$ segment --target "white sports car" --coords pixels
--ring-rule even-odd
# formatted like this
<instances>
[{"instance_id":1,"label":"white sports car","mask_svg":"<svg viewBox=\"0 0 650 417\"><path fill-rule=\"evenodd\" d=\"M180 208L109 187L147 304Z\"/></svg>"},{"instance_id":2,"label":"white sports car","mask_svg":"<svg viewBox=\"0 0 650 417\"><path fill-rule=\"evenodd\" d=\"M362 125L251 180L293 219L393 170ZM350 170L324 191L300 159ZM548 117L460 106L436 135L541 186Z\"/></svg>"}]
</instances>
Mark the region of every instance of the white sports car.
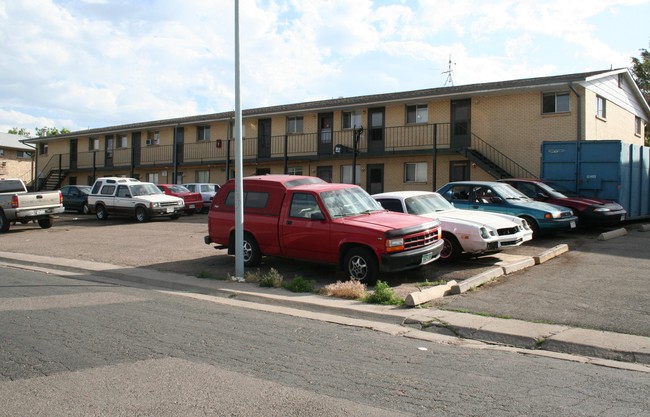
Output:
<instances>
[{"instance_id":1,"label":"white sports car","mask_svg":"<svg viewBox=\"0 0 650 417\"><path fill-rule=\"evenodd\" d=\"M437 193L422 191L403 191L375 194L371 196L376 200L387 210L401 212L439 219L442 227L444 246L441 256L441 260L454 260L462 253L479 254L499 251L510 247L514 247L532 239L533 232L526 221L515 216L458 209Z\"/></svg>"}]
</instances>

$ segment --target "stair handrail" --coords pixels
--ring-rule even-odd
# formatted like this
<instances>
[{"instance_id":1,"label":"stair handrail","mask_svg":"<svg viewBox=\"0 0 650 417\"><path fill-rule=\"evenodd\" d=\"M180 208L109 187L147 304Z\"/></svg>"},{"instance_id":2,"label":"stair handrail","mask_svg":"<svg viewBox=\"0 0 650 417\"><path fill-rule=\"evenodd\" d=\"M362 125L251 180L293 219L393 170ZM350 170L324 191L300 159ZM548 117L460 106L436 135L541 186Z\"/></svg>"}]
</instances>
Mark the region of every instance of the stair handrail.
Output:
<instances>
[{"instance_id":1,"label":"stair handrail","mask_svg":"<svg viewBox=\"0 0 650 417\"><path fill-rule=\"evenodd\" d=\"M537 178L534 174L512 159L473 133L472 134L472 140L469 149L475 150L484 156L493 163L514 177L521 178Z\"/></svg>"}]
</instances>

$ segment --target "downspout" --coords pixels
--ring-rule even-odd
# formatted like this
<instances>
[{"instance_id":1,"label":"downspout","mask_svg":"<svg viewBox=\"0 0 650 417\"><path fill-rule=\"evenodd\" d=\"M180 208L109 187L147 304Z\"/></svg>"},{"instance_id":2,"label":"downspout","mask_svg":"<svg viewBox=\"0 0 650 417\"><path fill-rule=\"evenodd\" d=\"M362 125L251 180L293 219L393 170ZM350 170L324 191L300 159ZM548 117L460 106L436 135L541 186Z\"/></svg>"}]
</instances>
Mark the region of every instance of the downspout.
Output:
<instances>
[{"instance_id":1,"label":"downspout","mask_svg":"<svg viewBox=\"0 0 650 417\"><path fill-rule=\"evenodd\" d=\"M582 97L580 95L573 86L571 81L568 85L571 90L576 95L577 99L577 130L576 147L575 176L575 188L573 191L579 194L580 184L580 162L579 153L580 149L579 144L581 140L581 131L582 133L581 123L582 119L581 114L582 113L581 108Z\"/></svg>"}]
</instances>

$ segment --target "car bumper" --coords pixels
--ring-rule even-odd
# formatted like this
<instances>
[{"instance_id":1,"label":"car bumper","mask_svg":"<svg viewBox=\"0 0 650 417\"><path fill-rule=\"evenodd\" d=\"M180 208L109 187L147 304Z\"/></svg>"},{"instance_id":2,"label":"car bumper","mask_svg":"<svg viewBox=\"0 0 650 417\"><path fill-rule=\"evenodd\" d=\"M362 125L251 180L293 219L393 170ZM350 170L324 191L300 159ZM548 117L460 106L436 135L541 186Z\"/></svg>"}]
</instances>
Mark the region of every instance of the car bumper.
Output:
<instances>
[{"instance_id":1,"label":"car bumper","mask_svg":"<svg viewBox=\"0 0 650 417\"><path fill-rule=\"evenodd\" d=\"M54 208L34 209L28 209L24 210L16 211L16 219L20 220L45 218L51 215L60 214L65 212L65 208L62 206Z\"/></svg>"},{"instance_id":2,"label":"car bumper","mask_svg":"<svg viewBox=\"0 0 650 417\"><path fill-rule=\"evenodd\" d=\"M457 239L462 247L464 252L469 253L480 253L504 250L510 247L515 247L519 246L525 242L532 240L532 231L525 230L514 234L499 236L495 238L487 240L484 239L479 236L473 236L468 239Z\"/></svg>"},{"instance_id":3,"label":"car bumper","mask_svg":"<svg viewBox=\"0 0 650 417\"><path fill-rule=\"evenodd\" d=\"M580 214L580 219L581 223L585 223L595 225L609 226L618 224L626 219L627 213L625 210L618 210L620 211L603 212L585 212Z\"/></svg>"},{"instance_id":4,"label":"car bumper","mask_svg":"<svg viewBox=\"0 0 650 417\"><path fill-rule=\"evenodd\" d=\"M397 272L415 268L432 262L438 259L443 248L444 243L442 238L434 243L425 247L407 251L391 254L382 254L381 261L380 272Z\"/></svg>"},{"instance_id":5,"label":"car bumper","mask_svg":"<svg viewBox=\"0 0 650 417\"><path fill-rule=\"evenodd\" d=\"M539 221L540 231L545 232L555 232L566 231L571 230L576 228L578 223L578 217L574 216L570 216L572 217L567 217L555 219L544 219Z\"/></svg>"},{"instance_id":6,"label":"car bumper","mask_svg":"<svg viewBox=\"0 0 650 417\"><path fill-rule=\"evenodd\" d=\"M178 215L182 213L185 207L159 207L161 208L148 209L147 212L150 217L158 217Z\"/></svg>"}]
</instances>

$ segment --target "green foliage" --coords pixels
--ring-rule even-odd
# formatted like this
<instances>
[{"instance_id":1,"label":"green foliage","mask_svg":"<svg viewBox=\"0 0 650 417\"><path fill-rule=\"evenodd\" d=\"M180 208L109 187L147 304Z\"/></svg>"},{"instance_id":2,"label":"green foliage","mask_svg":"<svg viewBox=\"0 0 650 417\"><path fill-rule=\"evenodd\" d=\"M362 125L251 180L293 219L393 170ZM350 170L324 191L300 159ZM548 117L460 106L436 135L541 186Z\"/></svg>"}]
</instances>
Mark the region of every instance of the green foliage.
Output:
<instances>
[{"instance_id":1,"label":"green foliage","mask_svg":"<svg viewBox=\"0 0 650 417\"><path fill-rule=\"evenodd\" d=\"M377 281L374 292L367 295L364 300L365 302L373 304L392 305L400 305L404 304L404 299L398 297L395 293L386 282L382 281Z\"/></svg>"},{"instance_id":2,"label":"green foliage","mask_svg":"<svg viewBox=\"0 0 650 417\"><path fill-rule=\"evenodd\" d=\"M24 128L20 128L14 127L7 132L10 134L15 134L20 135L26 137L30 137L31 133L26 129Z\"/></svg>"},{"instance_id":3,"label":"green foliage","mask_svg":"<svg viewBox=\"0 0 650 417\"><path fill-rule=\"evenodd\" d=\"M316 282L313 280L306 280L301 275L297 275L289 282L282 283L283 288L293 292L314 292L315 290Z\"/></svg>"},{"instance_id":4,"label":"green foliage","mask_svg":"<svg viewBox=\"0 0 650 417\"><path fill-rule=\"evenodd\" d=\"M45 126L41 128L35 128L36 135L37 137L52 136L63 134L70 133L70 130L63 128L59 131L59 129L55 127L47 127Z\"/></svg>"},{"instance_id":5,"label":"green foliage","mask_svg":"<svg viewBox=\"0 0 650 417\"><path fill-rule=\"evenodd\" d=\"M260 277L259 282L259 286L262 287L280 288L282 285L283 277L278 271L273 268L271 268L269 272Z\"/></svg>"}]
</instances>

